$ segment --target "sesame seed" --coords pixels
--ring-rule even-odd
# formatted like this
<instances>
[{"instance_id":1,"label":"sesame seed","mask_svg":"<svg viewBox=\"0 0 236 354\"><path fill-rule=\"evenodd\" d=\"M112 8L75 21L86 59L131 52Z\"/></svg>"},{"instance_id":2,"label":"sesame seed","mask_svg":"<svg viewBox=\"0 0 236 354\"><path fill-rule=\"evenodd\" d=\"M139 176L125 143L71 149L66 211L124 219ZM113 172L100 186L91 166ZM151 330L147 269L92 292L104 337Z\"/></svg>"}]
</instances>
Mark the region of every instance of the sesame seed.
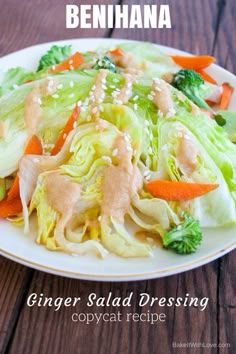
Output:
<instances>
[{"instance_id":1,"label":"sesame seed","mask_svg":"<svg viewBox=\"0 0 236 354\"><path fill-rule=\"evenodd\" d=\"M106 82L106 78L102 78L101 82L105 84Z\"/></svg>"},{"instance_id":2,"label":"sesame seed","mask_svg":"<svg viewBox=\"0 0 236 354\"><path fill-rule=\"evenodd\" d=\"M81 100L77 102L77 106L80 107L82 103Z\"/></svg>"},{"instance_id":3,"label":"sesame seed","mask_svg":"<svg viewBox=\"0 0 236 354\"><path fill-rule=\"evenodd\" d=\"M102 156L102 159L110 163L112 163L112 161L110 157L108 156Z\"/></svg>"},{"instance_id":4,"label":"sesame seed","mask_svg":"<svg viewBox=\"0 0 236 354\"><path fill-rule=\"evenodd\" d=\"M58 99L59 97L59 95L58 94L54 94L51 96L55 99Z\"/></svg>"},{"instance_id":5,"label":"sesame seed","mask_svg":"<svg viewBox=\"0 0 236 354\"><path fill-rule=\"evenodd\" d=\"M87 121L90 121L91 119L91 115L88 115L86 118Z\"/></svg>"},{"instance_id":6,"label":"sesame seed","mask_svg":"<svg viewBox=\"0 0 236 354\"><path fill-rule=\"evenodd\" d=\"M102 103L103 102L103 98L101 96L98 100L99 103Z\"/></svg>"},{"instance_id":7,"label":"sesame seed","mask_svg":"<svg viewBox=\"0 0 236 354\"><path fill-rule=\"evenodd\" d=\"M74 67L71 65L69 66L70 70L74 70Z\"/></svg>"},{"instance_id":8,"label":"sesame seed","mask_svg":"<svg viewBox=\"0 0 236 354\"><path fill-rule=\"evenodd\" d=\"M115 89L117 87L114 85L110 85L111 90L112 89Z\"/></svg>"},{"instance_id":9,"label":"sesame seed","mask_svg":"<svg viewBox=\"0 0 236 354\"><path fill-rule=\"evenodd\" d=\"M134 110L137 110L138 107L136 103L134 105Z\"/></svg>"},{"instance_id":10,"label":"sesame seed","mask_svg":"<svg viewBox=\"0 0 236 354\"><path fill-rule=\"evenodd\" d=\"M153 152L152 148L149 146L148 151L149 154L152 154Z\"/></svg>"},{"instance_id":11,"label":"sesame seed","mask_svg":"<svg viewBox=\"0 0 236 354\"><path fill-rule=\"evenodd\" d=\"M127 146L126 149L127 151L132 152L134 150L129 146Z\"/></svg>"},{"instance_id":12,"label":"sesame seed","mask_svg":"<svg viewBox=\"0 0 236 354\"><path fill-rule=\"evenodd\" d=\"M96 85L93 85L91 89L92 91L96 89Z\"/></svg>"},{"instance_id":13,"label":"sesame seed","mask_svg":"<svg viewBox=\"0 0 236 354\"><path fill-rule=\"evenodd\" d=\"M102 218L101 216L102 215L98 216L98 221L100 222Z\"/></svg>"},{"instance_id":14,"label":"sesame seed","mask_svg":"<svg viewBox=\"0 0 236 354\"><path fill-rule=\"evenodd\" d=\"M155 86L154 89L159 92L163 91L157 86Z\"/></svg>"},{"instance_id":15,"label":"sesame seed","mask_svg":"<svg viewBox=\"0 0 236 354\"><path fill-rule=\"evenodd\" d=\"M161 82L160 78L153 78L153 81L158 84L161 83Z\"/></svg>"},{"instance_id":16,"label":"sesame seed","mask_svg":"<svg viewBox=\"0 0 236 354\"><path fill-rule=\"evenodd\" d=\"M69 64L73 64L73 60L69 60Z\"/></svg>"},{"instance_id":17,"label":"sesame seed","mask_svg":"<svg viewBox=\"0 0 236 354\"><path fill-rule=\"evenodd\" d=\"M185 134L184 137L186 140L191 140L190 136L187 134Z\"/></svg>"},{"instance_id":18,"label":"sesame seed","mask_svg":"<svg viewBox=\"0 0 236 354\"><path fill-rule=\"evenodd\" d=\"M118 148L115 148L112 152L112 156L117 156L118 152Z\"/></svg>"},{"instance_id":19,"label":"sesame seed","mask_svg":"<svg viewBox=\"0 0 236 354\"><path fill-rule=\"evenodd\" d=\"M72 94L68 94L70 95L67 97L72 98L76 95L74 93L70 93Z\"/></svg>"},{"instance_id":20,"label":"sesame seed","mask_svg":"<svg viewBox=\"0 0 236 354\"><path fill-rule=\"evenodd\" d=\"M114 103L118 105L122 105L123 101L122 103L122 100L116 99L115 98Z\"/></svg>"},{"instance_id":21,"label":"sesame seed","mask_svg":"<svg viewBox=\"0 0 236 354\"><path fill-rule=\"evenodd\" d=\"M151 178L151 174L148 174L145 178L146 181L149 181Z\"/></svg>"},{"instance_id":22,"label":"sesame seed","mask_svg":"<svg viewBox=\"0 0 236 354\"><path fill-rule=\"evenodd\" d=\"M48 86L53 86L54 84L54 82L51 78L48 83Z\"/></svg>"},{"instance_id":23,"label":"sesame seed","mask_svg":"<svg viewBox=\"0 0 236 354\"><path fill-rule=\"evenodd\" d=\"M63 84L59 84L57 87L57 89L62 89L63 88Z\"/></svg>"},{"instance_id":24,"label":"sesame seed","mask_svg":"<svg viewBox=\"0 0 236 354\"><path fill-rule=\"evenodd\" d=\"M117 79L113 79L114 84L115 83L118 83L120 81Z\"/></svg>"},{"instance_id":25,"label":"sesame seed","mask_svg":"<svg viewBox=\"0 0 236 354\"><path fill-rule=\"evenodd\" d=\"M149 136L149 130L146 126L145 131Z\"/></svg>"},{"instance_id":26,"label":"sesame seed","mask_svg":"<svg viewBox=\"0 0 236 354\"><path fill-rule=\"evenodd\" d=\"M149 126L149 121L147 120L144 121L145 126Z\"/></svg>"},{"instance_id":27,"label":"sesame seed","mask_svg":"<svg viewBox=\"0 0 236 354\"><path fill-rule=\"evenodd\" d=\"M114 90L111 94L113 98L116 98L117 97L119 93L115 91Z\"/></svg>"},{"instance_id":28,"label":"sesame seed","mask_svg":"<svg viewBox=\"0 0 236 354\"><path fill-rule=\"evenodd\" d=\"M153 96L149 94L147 97L149 100L153 100Z\"/></svg>"},{"instance_id":29,"label":"sesame seed","mask_svg":"<svg viewBox=\"0 0 236 354\"><path fill-rule=\"evenodd\" d=\"M106 85L102 84L102 89L105 90L107 89Z\"/></svg>"},{"instance_id":30,"label":"sesame seed","mask_svg":"<svg viewBox=\"0 0 236 354\"><path fill-rule=\"evenodd\" d=\"M149 170L145 170L143 174L144 176L145 177L149 175L150 173L150 171Z\"/></svg>"},{"instance_id":31,"label":"sesame seed","mask_svg":"<svg viewBox=\"0 0 236 354\"><path fill-rule=\"evenodd\" d=\"M131 88L132 86L132 82L128 82L127 85L128 88Z\"/></svg>"},{"instance_id":32,"label":"sesame seed","mask_svg":"<svg viewBox=\"0 0 236 354\"><path fill-rule=\"evenodd\" d=\"M102 105L100 105L99 108L100 111L103 112L104 112L104 109Z\"/></svg>"},{"instance_id":33,"label":"sesame seed","mask_svg":"<svg viewBox=\"0 0 236 354\"><path fill-rule=\"evenodd\" d=\"M57 66L53 65L52 68L52 70L55 70L55 67Z\"/></svg>"},{"instance_id":34,"label":"sesame seed","mask_svg":"<svg viewBox=\"0 0 236 354\"><path fill-rule=\"evenodd\" d=\"M41 106L42 102L42 101L40 97L39 97L37 101Z\"/></svg>"},{"instance_id":35,"label":"sesame seed","mask_svg":"<svg viewBox=\"0 0 236 354\"><path fill-rule=\"evenodd\" d=\"M33 161L34 163L38 163L40 161L39 158L34 158Z\"/></svg>"},{"instance_id":36,"label":"sesame seed","mask_svg":"<svg viewBox=\"0 0 236 354\"><path fill-rule=\"evenodd\" d=\"M67 134L65 132L63 135L63 140L65 140L67 136Z\"/></svg>"},{"instance_id":37,"label":"sesame seed","mask_svg":"<svg viewBox=\"0 0 236 354\"><path fill-rule=\"evenodd\" d=\"M159 108L158 113L157 111L158 116L163 117L163 113Z\"/></svg>"},{"instance_id":38,"label":"sesame seed","mask_svg":"<svg viewBox=\"0 0 236 354\"><path fill-rule=\"evenodd\" d=\"M73 88L74 86L74 82L72 81L70 81L70 87Z\"/></svg>"},{"instance_id":39,"label":"sesame seed","mask_svg":"<svg viewBox=\"0 0 236 354\"><path fill-rule=\"evenodd\" d=\"M20 88L19 87L17 84L13 84L13 88L16 89Z\"/></svg>"},{"instance_id":40,"label":"sesame seed","mask_svg":"<svg viewBox=\"0 0 236 354\"><path fill-rule=\"evenodd\" d=\"M73 125L74 130L77 126L77 124L76 120L73 124Z\"/></svg>"},{"instance_id":41,"label":"sesame seed","mask_svg":"<svg viewBox=\"0 0 236 354\"><path fill-rule=\"evenodd\" d=\"M137 94L135 97L134 95L133 101L134 101L138 100L139 96Z\"/></svg>"},{"instance_id":42,"label":"sesame seed","mask_svg":"<svg viewBox=\"0 0 236 354\"><path fill-rule=\"evenodd\" d=\"M93 106L92 113L97 113L98 111L98 107L96 105L94 108Z\"/></svg>"},{"instance_id":43,"label":"sesame seed","mask_svg":"<svg viewBox=\"0 0 236 354\"><path fill-rule=\"evenodd\" d=\"M155 92L153 91L151 91L150 94L151 96L155 96Z\"/></svg>"}]
</instances>

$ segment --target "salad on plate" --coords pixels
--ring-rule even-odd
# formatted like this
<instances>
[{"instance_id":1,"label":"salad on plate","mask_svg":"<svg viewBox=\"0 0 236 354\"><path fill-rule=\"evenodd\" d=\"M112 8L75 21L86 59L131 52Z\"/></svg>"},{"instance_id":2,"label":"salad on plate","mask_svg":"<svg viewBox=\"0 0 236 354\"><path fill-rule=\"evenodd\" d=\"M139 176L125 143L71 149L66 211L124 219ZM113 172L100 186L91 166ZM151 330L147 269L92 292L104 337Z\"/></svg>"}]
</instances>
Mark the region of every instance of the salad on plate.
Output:
<instances>
[{"instance_id":1,"label":"salad on plate","mask_svg":"<svg viewBox=\"0 0 236 354\"><path fill-rule=\"evenodd\" d=\"M30 232L31 218L37 217L37 243L53 251L60 251L75 255L91 252L104 257L110 252L121 257L142 257L151 256L153 247L163 247L183 255L195 252L201 243L203 235L202 228L219 228L236 224L236 117L236 113L228 110L234 89L229 83L218 83L204 70L215 61L209 56L164 55L153 43L124 42L110 48L99 48L95 51L75 52L71 46L52 46L39 60L37 70L33 72L21 67L16 67L0 73L0 219L7 219L19 227L23 227L26 234Z\"/></svg>"}]
</instances>

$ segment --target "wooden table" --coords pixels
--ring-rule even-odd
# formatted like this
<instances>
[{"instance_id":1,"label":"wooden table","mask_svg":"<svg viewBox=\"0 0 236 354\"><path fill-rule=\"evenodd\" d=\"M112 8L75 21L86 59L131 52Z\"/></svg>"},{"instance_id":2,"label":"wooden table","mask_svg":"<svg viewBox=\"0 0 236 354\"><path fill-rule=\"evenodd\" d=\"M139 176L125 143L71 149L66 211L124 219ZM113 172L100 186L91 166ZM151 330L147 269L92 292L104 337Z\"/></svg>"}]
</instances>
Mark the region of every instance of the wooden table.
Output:
<instances>
[{"instance_id":1,"label":"wooden table","mask_svg":"<svg viewBox=\"0 0 236 354\"><path fill-rule=\"evenodd\" d=\"M73 280L51 275L27 268L1 257L0 266L0 352L16 354L48 353L109 354L183 353L236 353L236 301L235 294L236 250L224 257L198 269L178 275L156 280L120 283L104 283ZM65 3L79 3L79 1L53 0L30 1L24 0L0 0L0 56L22 48L43 42L80 37L92 37L96 36L144 40L171 46L198 54L211 54L216 56L218 63L236 74L236 0L170 0L163 3L170 3L173 29L163 30L93 30L65 29ZM72 309L66 308L56 312L49 308L27 307L26 300L29 294L34 292L56 297L61 296L66 297L80 295L85 298L89 293L94 292L101 296L106 295L112 290L114 296L125 296L132 291L136 294L147 291L153 296L183 296L187 293L199 297L209 296L209 304L205 311L200 312L197 308L183 309L168 308L164 310L168 319L166 323L155 325L137 322L109 323L103 322L99 325L76 323L71 321ZM230 343L230 348L172 348L172 342ZM133 301L131 312L139 312L137 301ZM115 3L132 4L127 0L114 2ZM103 0L103 4L111 4L112 0ZM89 309L84 305L80 310L85 312ZM155 3L142 0L134 3ZM154 306L153 311L159 311ZM99 4L100 0L93 2ZM96 312L96 308L90 309ZM163 2L158 0L158 4Z\"/></svg>"}]
</instances>

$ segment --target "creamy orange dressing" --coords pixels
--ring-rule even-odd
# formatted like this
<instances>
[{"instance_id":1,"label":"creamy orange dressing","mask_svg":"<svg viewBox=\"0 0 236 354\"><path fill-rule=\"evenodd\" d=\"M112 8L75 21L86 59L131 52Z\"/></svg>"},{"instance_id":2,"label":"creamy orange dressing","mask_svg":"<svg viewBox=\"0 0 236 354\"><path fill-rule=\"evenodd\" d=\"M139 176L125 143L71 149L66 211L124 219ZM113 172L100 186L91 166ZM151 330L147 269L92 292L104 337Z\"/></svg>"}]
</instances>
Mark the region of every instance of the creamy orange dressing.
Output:
<instances>
[{"instance_id":1,"label":"creamy orange dressing","mask_svg":"<svg viewBox=\"0 0 236 354\"><path fill-rule=\"evenodd\" d=\"M123 52L123 55L118 55L110 54L111 61L116 65L120 67L126 69L124 68L132 67L130 68L135 68L136 66L135 60L132 54Z\"/></svg>"},{"instance_id":2,"label":"creamy orange dressing","mask_svg":"<svg viewBox=\"0 0 236 354\"><path fill-rule=\"evenodd\" d=\"M122 88L120 92L116 98L116 100L123 102L121 103L123 104L127 103L129 99L132 95L132 85L135 80L136 80L137 76L136 74L131 75L130 73L125 73L124 76L125 80L125 84Z\"/></svg>"},{"instance_id":3,"label":"creamy orange dressing","mask_svg":"<svg viewBox=\"0 0 236 354\"><path fill-rule=\"evenodd\" d=\"M163 74L161 78L165 81L170 84L173 80L174 76L172 72L167 72Z\"/></svg>"},{"instance_id":4,"label":"creamy orange dressing","mask_svg":"<svg viewBox=\"0 0 236 354\"><path fill-rule=\"evenodd\" d=\"M44 181L46 189L47 199L50 206L55 210L60 213L62 218L65 220L69 220L73 214L73 211L76 204L79 201L81 189L79 184L75 183L67 176L61 175L59 171L55 171L44 176Z\"/></svg>"},{"instance_id":5,"label":"creamy orange dressing","mask_svg":"<svg viewBox=\"0 0 236 354\"><path fill-rule=\"evenodd\" d=\"M104 83L103 81L105 81L108 74L109 73L108 70L104 69L100 69L97 75L96 76L94 86L95 84L95 88L93 92L94 94L94 98L95 104L99 104L100 100L103 96L105 91L103 87Z\"/></svg>"},{"instance_id":6,"label":"creamy orange dressing","mask_svg":"<svg viewBox=\"0 0 236 354\"><path fill-rule=\"evenodd\" d=\"M56 93L58 86L58 80L56 78L52 77L47 77L44 81L41 86L41 93L43 97L51 96L52 95Z\"/></svg>"},{"instance_id":7,"label":"creamy orange dressing","mask_svg":"<svg viewBox=\"0 0 236 354\"><path fill-rule=\"evenodd\" d=\"M117 155L118 165L116 166L112 165L106 168L102 184L102 191L103 195L101 207L101 216L112 216L119 222L123 223L125 215L129 208L132 198L137 191L142 188L143 182L141 173L137 166L134 166L131 161L132 157L132 151L130 143L124 136L118 136L115 141L114 145L114 149L117 149Z\"/></svg>"},{"instance_id":8,"label":"creamy orange dressing","mask_svg":"<svg viewBox=\"0 0 236 354\"><path fill-rule=\"evenodd\" d=\"M171 90L171 89L170 85L163 80L153 80L152 86L152 90L154 94L153 99L154 104L155 104L165 117L169 112L170 112L174 110L174 103L172 99Z\"/></svg>"},{"instance_id":9,"label":"creamy orange dressing","mask_svg":"<svg viewBox=\"0 0 236 354\"><path fill-rule=\"evenodd\" d=\"M191 176L191 175L194 171L197 165L197 162L198 150L194 143L188 136L188 135L184 134L179 140L179 145L177 151L177 160L180 168L187 176Z\"/></svg>"},{"instance_id":10,"label":"creamy orange dressing","mask_svg":"<svg viewBox=\"0 0 236 354\"><path fill-rule=\"evenodd\" d=\"M38 129L38 126L40 122L42 114L41 103L41 94L40 89L38 85L35 85L32 90L33 91L30 91L26 98L25 102L24 115L24 120L27 131L29 136L36 134Z\"/></svg>"},{"instance_id":11,"label":"creamy orange dressing","mask_svg":"<svg viewBox=\"0 0 236 354\"><path fill-rule=\"evenodd\" d=\"M90 92L89 96L90 96L92 100L91 113L95 118L99 118L100 112L100 105L103 101L105 97L105 90L106 84L105 86L106 80L106 78L109 72L105 69L100 69L97 74L95 80L94 84Z\"/></svg>"}]
</instances>

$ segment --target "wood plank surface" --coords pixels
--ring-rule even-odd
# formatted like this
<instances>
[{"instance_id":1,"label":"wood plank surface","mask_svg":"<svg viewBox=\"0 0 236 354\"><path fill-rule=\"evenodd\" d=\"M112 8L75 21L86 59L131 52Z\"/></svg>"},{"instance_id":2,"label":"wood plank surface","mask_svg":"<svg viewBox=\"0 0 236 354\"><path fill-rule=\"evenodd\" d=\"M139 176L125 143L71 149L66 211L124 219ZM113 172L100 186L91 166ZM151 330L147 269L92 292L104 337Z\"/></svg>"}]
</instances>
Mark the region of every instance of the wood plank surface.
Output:
<instances>
[{"instance_id":1,"label":"wood plank surface","mask_svg":"<svg viewBox=\"0 0 236 354\"><path fill-rule=\"evenodd\" d=\"M154 353L167 354L171 353L192 354L219 354L235 354L235 333L236 329L235 318L235 264L235 251L220 260L186 273L161 279L138 282L120 283L101 283L73 280L50 275L23 267L0 257L0 353L24 354L39 353L62 354L66 353L87 354L139 354ZM145 40L178 48L198 54L215 53L220 64L235 71L236 45L232 44L233 32L235 35L235 0L200 0L196 1L182 0L168 0L171 7L173 30L127 30L117 29L112 32L101 30L64 30L63 25L65 0L22 1L20 7L16 0L0 1L1 9L0 31L5 34L0 37L0 55L28 46L46 41L68 38L112 35L112 37ZM85 300L90 292L94 292L99 296L105 296L111 291L116 296L127 296L131 292L135 293L131 308L121 308L124 318L127 312L146 312L148 307L141 309L138 305L138 297L141 292L148 292L151 296L166 297L183 296L187 293L195 297L209 297L209 304L205 311L194 308L187 309L163 308L167 318L167 322L151 325L149 323L121 322L94 324L74 323L71 319L73 308L62 308L56 312L51 308L27 307L26 298L33 292L54 297L67 297L80 296L83 300L76 312L118 312L114 307L101 310L97 307L87 308ZM193 342L209 344L230 342L231 348L172 348L172 342L179 343ZM153 306L151 312L160 312L160 308ZM124 0L122 4L129 4L138 2ZM152 1L139 1L140 4L154 3ZM15 26L11 26L14 17ZM79 1L71 1L70 3L79 3ZM163 1L157 0L157 5ZM102 3L112 3L107 1Z\"/></svg>"}]
</instances>

